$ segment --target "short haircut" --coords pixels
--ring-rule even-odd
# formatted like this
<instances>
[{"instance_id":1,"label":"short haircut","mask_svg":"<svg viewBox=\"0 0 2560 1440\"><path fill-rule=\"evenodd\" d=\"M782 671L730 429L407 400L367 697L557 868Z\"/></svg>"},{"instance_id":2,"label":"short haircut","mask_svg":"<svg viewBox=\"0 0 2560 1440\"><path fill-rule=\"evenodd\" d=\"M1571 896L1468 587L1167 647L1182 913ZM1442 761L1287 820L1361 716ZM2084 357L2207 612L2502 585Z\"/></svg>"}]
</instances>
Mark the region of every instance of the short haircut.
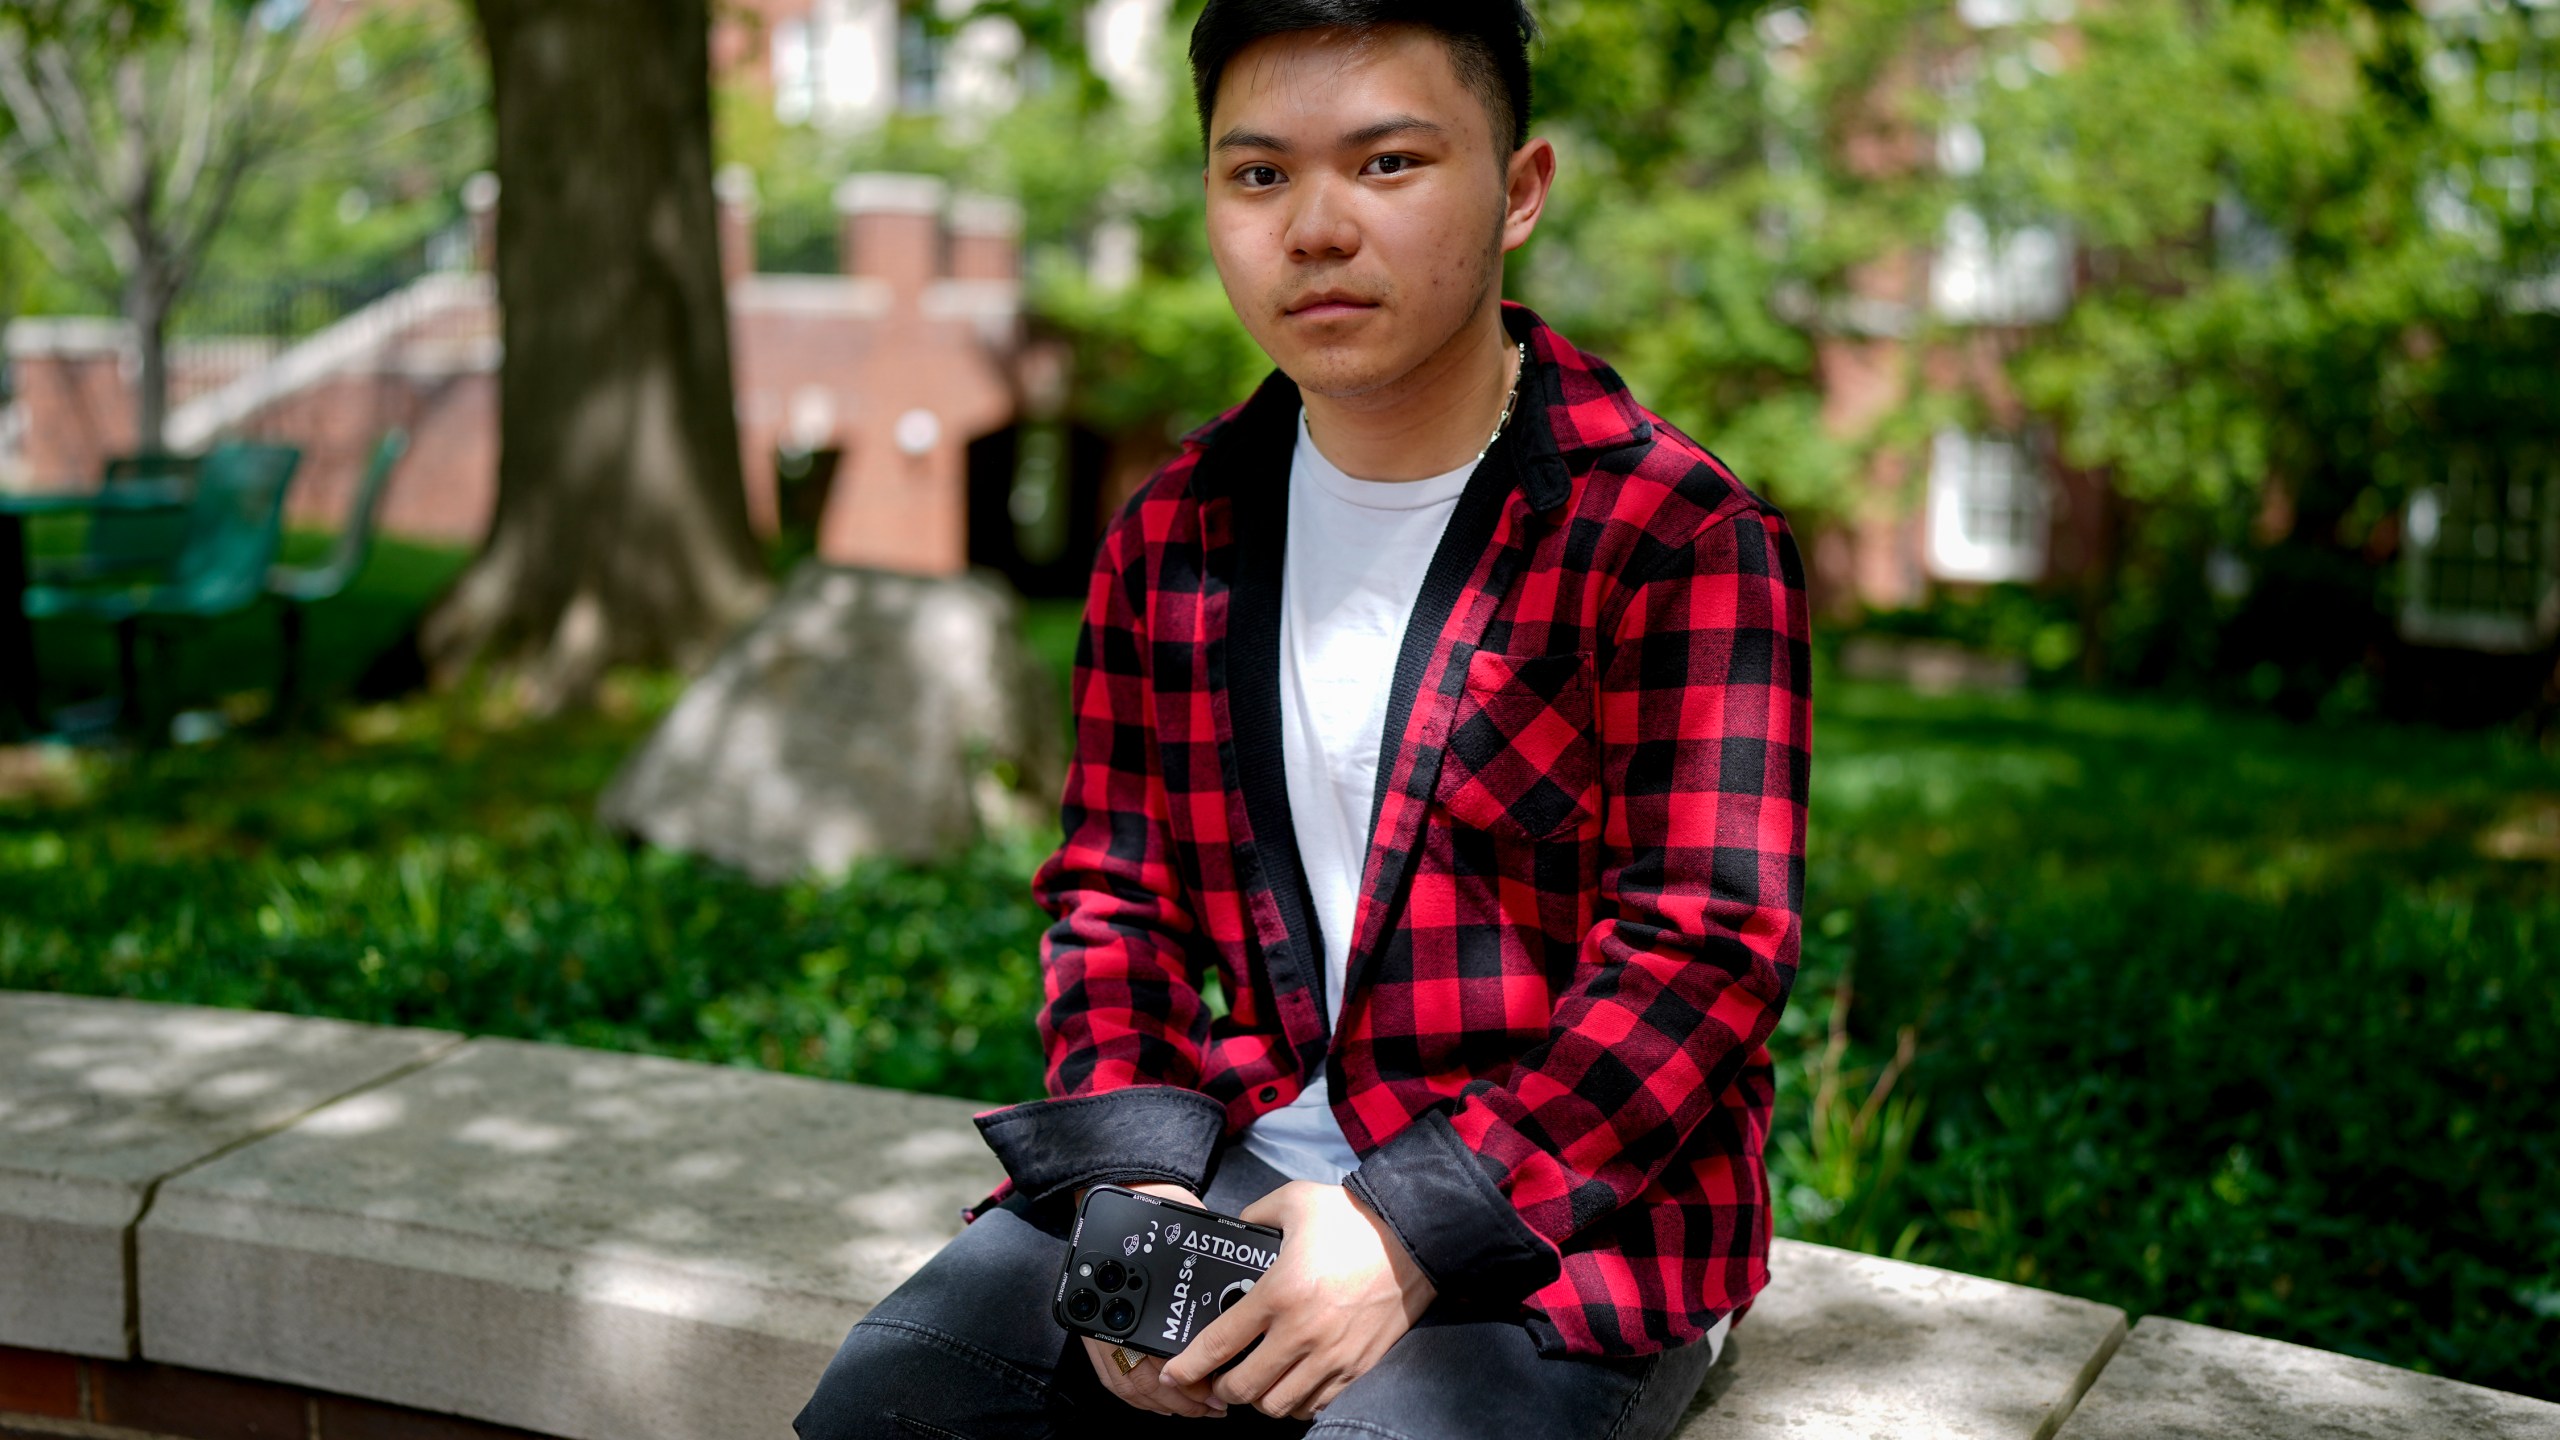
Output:
<instances>
[{"instance_id":1,"label":"short haircut","mask_svg":"<svg viewBox=\"0 0 2560 1440\"><path fill-rule=\"evenodd\" d=\"M1208 0L1191 34L1189 52L1204 149L1210 144L1208 130L1223 71L1231 59L1254 42L1278 34L1326 27L1365 31L1396 24L1414 25L1436 32L1447 45L1459 79L1484 100L1497 141L1507 134L1511 151L1526 142L1532 101L1528 47L1538 30L1524 0Z\"/></svg>"}]
</instances>

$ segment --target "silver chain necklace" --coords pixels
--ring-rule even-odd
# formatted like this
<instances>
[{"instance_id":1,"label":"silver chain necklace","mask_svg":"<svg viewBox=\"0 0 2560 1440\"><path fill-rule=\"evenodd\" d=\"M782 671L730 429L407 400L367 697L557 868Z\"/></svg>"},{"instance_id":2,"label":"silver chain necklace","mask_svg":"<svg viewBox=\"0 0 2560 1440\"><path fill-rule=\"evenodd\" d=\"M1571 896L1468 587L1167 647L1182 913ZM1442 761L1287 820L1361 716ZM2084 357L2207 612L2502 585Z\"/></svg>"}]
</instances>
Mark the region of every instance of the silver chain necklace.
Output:
<instances>
[{"instance_id":1,"label":"silver chain necklace","mask_svg":"<svg viewBox=\"0 0 2560 1440\"><path fill-rule=\"evenodd\" d=\"M1515 405L1521 376L1525 373L1525 341L1515 343L1519 362L1503 408L1492 433L1469 467L1480 463L1492 444L1498 439L1506 426Z\"/></svg>"}]
</instances>

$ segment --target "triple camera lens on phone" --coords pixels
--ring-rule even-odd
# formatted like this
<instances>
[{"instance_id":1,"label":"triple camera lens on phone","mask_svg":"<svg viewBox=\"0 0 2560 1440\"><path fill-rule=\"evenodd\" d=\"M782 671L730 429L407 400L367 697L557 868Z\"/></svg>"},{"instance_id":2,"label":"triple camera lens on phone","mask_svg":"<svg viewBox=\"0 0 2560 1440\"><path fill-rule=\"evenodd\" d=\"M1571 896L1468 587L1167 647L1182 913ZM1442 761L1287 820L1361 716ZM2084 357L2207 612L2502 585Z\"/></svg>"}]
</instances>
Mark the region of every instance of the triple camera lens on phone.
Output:
<instances>
[{"instance_id":1,"label":"triple camera lens on phone","mask_svg":"<svg viewBox=\"0 0 2560 1440\"><path fill-rule=\"evenodd\" d=\"M1134 1293L1144 1287L1145 1277L1112 1260L1105 1260L1096 1265L1081 1267L1081 1278L1089 1279L1090 1285L1080 1285L1070 1293L1066 1302L1067 1314L1078 1323L1090 1323L1099 1312L1102 1328L1116 1332L1131 1329L1136 1324L1137 1312L1134 1300L1129 1295L1119 1295L1105 1303L1104 1294L1121 1291L1124 1287Z\"/></svg>"}]
</instances>

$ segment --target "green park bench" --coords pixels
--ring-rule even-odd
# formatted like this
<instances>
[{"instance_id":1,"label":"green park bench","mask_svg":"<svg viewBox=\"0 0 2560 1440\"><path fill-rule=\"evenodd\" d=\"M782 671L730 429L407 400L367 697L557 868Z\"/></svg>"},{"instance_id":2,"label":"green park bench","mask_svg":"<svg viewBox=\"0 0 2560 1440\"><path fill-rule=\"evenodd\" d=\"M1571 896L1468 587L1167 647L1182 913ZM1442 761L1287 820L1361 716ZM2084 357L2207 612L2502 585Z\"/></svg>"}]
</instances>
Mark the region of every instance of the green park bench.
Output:
<instances>
[{"instance_id":1,"label":"green park bench","mask_svg":"<svg viewBox=\"0 0 2560 1440\"><path fill-rule=\"evenodd\" d=\"M24 615L32 619L86 619L114 624L117 635L120 714L142 721L139 649L146 621L214 619L243 610L263 597L280 541L284 498L302 452L293 446L229 442L208 452L199 463L193 495L185 507L182 540L166 567L118 584L31 584L23 596Z\"/></svg>"},{"instance_id":2,"label":"green park bench","mask_svg":"<svg viewBox=\"0 0 2560 1440\"><path fill-rule=\"evenodd\" d=\"M370 555L376 519L388 480L408 445L406 431L396 428L385 433L377 444L330 553L320 564L303 567L275 565L266 572L265 589L279 604L280 658L273 712L279 717L292 714L299 695L305 608L341 595L360 575Z\"/></svg>"},{"instance_id":3,"label":"green park bench","mask_svg":"<svg viewBox=\"0 0 2560 1440\"><path fill-rule=\"evenodd\" d=\"M102 508L89 511L79 552L32 565L32 582L50 586L92 586L145 581L169 571L185 542L188 518L183 506L154 505L134 508ZM103 467L100 495L114 497L152 493L192 494L202 457L161 453L111 457Z\"/></svg>"}]
</instances>

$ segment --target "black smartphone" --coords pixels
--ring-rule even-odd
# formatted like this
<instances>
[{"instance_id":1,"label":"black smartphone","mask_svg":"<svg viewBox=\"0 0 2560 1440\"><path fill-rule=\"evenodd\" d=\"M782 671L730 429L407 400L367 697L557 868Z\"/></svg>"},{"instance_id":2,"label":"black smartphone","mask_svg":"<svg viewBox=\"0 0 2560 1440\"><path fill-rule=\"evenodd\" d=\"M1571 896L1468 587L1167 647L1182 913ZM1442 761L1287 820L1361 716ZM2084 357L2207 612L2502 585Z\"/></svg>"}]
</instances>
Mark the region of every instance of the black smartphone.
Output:
<instances>
[{"instance_id":1,"label":"black smartphone","mask_svg":"<svg viewBox=\"0 0 2560 1440\"><path fill-rule=\"evenodd\" d=\"M1068 1256L1054 1293L1054 1316L1065 1329L1164 1359L1179 1354L1197 1332L1247 1293L1278 1256L1282 1231L1115 1185L1097 1185L1087 1192L1078 1209Z\"/></svg>"}]
</instances>

